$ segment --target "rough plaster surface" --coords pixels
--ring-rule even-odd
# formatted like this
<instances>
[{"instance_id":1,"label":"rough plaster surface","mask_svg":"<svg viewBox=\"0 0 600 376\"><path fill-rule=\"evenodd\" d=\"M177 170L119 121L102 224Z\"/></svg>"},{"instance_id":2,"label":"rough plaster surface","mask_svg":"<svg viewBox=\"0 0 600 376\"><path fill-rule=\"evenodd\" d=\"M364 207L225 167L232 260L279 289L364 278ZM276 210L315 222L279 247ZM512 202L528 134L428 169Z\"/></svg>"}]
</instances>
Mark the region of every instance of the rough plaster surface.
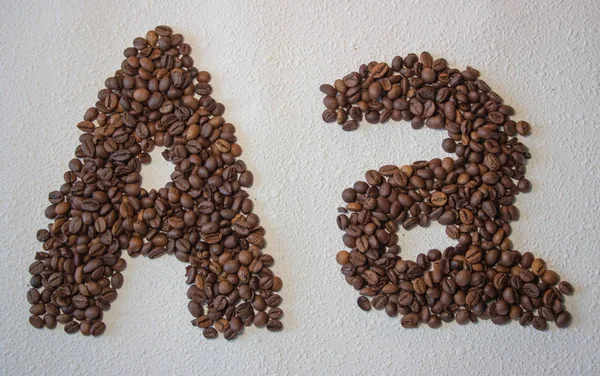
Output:
<instances>
[{"instance_id":1,"label":"rough plaster surface","mask_svg":"<svg viewBox=\"0 0 600 376\"><path fill-rule=\"evenodd\" d=\"M597 375L599 338L598 206L599 80L599 3L595 1L498 1L448 2L438 1L356 2L340 1L174 2L149 0L88 2L2 1L0 5L0 114L0 234L0 280L2 284L0 319L0 374L150 374L343 374L510 374ZM253 329L234 342L207 341L190 324L186 307L184 266L174 258L130 260L119 299L105 316L109 328L101 338L87 338L57 330L34 330L27 322L27 268L39 246L34 232L48 223L43 216L47 192L58 188L79 134L75 126L107 77L120 66L123 48L156 24L170 24L190 42L198 67L212 72L215 94L227 107L226 117L238 127L244 158L256 177L251 193L267 231L268 250L276 259L275 271L284 279L285 331L277 334ZM574 284L578 292L567 303L575 318L571 329L539 332L513 324L499 328L487 322L469 326L446 325L440 330L407 330L381 312L362 313L355 305L357 294L345 284L333 257L343 243L334 223L342 189L362 177L366 169L444 155L439 144L444 134L429 130L413 131L403 123L364 127L349 135L321 122L322 98L317 87L357 68L362 63L425 49L459 67L470 65L480 69L485 80L517 111L516 119L527 119L533 126L533 135L526 140L533 155L527 174L534 184L534 192L518 197L522 218L514 227L515 248L532 251ZM440 226L400 234L404 257L414 257L417 252L450 244ZM160 187L171 170L165 161L143 170L147 187Z\"/></svg>"}]
</instances>

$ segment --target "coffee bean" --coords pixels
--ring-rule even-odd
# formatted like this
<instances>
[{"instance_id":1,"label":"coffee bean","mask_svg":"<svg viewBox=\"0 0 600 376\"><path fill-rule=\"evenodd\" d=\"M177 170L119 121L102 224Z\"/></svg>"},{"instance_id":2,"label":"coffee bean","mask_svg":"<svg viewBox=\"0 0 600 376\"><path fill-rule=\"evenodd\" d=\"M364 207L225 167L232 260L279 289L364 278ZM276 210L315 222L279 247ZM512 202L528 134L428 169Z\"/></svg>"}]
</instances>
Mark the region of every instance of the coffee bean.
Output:
<instances>
[{"instance_id":1,"label":"coffee bean","mask_svg":"<svg viewBox=\"0 0 600 376\"><path fill-rule=\"evenodd\" d=\"M373 308L375 308L376 310L380 310L384 309L388 301L388 300L387 296L383 295L378 295L374 297L373 296L372 303L371 301Z\"/></svg>"},{"instance_id":2,"label":"coffee bean","mask_svg":"<svg viewBox=\"0 0 600 376\"><path fill-rule=\"evenodd\" d=\"M41 273L44 268L44 265L42 261L38 260L39 261L35 261L30 265L29 270L30 274L35 275Z\"/></svg>"},{"instance_id":3,"label":"coffee bean","mask_svg":"<svg viewBox=\"0 0 600 376\"><path fill-rule=\"evenodd\" d=\"M198 317L202 316L204 314L204 310L201 304L198 303L194 301L190 301L188 304L188 309L192 316L197 318Z\"/></svg>"},{"instance_id":4,"label":"coffee bean","mask_svg":"<svg viewBox=\"0 0 600 376\"><path fill-rule=\"evenodd\" d=\"M546 321L554 321L555 317L554 318L554 314L550 308L543 306L538 309L538 314Z\"/></svg>"},{"instance_id":5,"label":"coffee bean","mask_svg":"<svg viewBox=\"0 0 600 376\"><path fill-rule=\"evenodd\" d=\"M491 318L491 320L494 324L499 325L504 325L510 322L510 317L505 315L498 315L498 316Z\"/></svg>"},{"instance_id":6,"label":"coffee bean","mask_svg":"<svg viewBox=\"0 0 600 376\"><path fill-rule=\"evenodd\" d=\"M538 316L535 316L532 321L532 325L534 329L542 331L546 330L548 326L546 320Z\"/></svg>"},{"instance_id":7,"label":"coffee bean","mask_svg":"<svg viewBox=\"0 0 600 376\"><path fill-rule=\"evenodd\" d=\"M364 296L360 296L357 301L359 307L364 311L369 311L371 308L371 303L368 298L367 298Z\"/></svg>"},{"instance_id":8,"label":"coffee bean","mask_svg":"<svg viewBox=\"0 0 600 376\"><path fill-rule=\"evenodd\" d=\"M435 192L431 195L430 200L431 204L435 206L443 206L446 204L447 200L447 195L442 192Z\"/></svg>"},{"instance_id":9,"label":"coffee bean","mask_svg":"<svg viewBox=\"0 0 600 376\"><path fill-rule=\"evenodd\" d=\"M560 328L564 328L569 327L572 321L572 315L567 311L562 311L556 316L555 321L556 326Z\"/></svg>"},{"instance_id":10,"label":"coffee bean","mask_svg":"<svg viewBox=\"0 0 600 376\"><path fill-rule=\"evenodd\" d=\"M268 311L268 315L270 319L279 319L283 317L283 311L279 308L272 308Z\"/></svg>"},{"instance_id":11,"label":"coffee bean","mask_svg":"<svg viewBox=\"0 0 600 376\"><path fill-rule=\"evenodd\" d=\"M331 85L327 84L324 84L320 86L320 91L329 96L334 96L337 94L337 90Z\"/></svg>"},{"instance_id":12,"label":"coffee bean","mask_svg":"<svg viewBox=\"0 0 600 376\"><path fill-rule=\"evenodd\" d=\"M97 336L104 333L103 314L117 298L117 290L123 286L126 263L120 256L124 247L130 256L144 255L152 259L171 254L187 264L188 310L194 318L192 324L204 329L204 337L215 338L219 327L227 340L236 338L245 325L265 326L271 319L270 330L280 331L283 312L280 308L282 281L272 273L273 257L263 252L265 231L253 210L253 203L244 189L253 186L254 176L238 158L242 153L233 125L224 119L225 108L212 97L211 75L194 67L190 46L168 26L159 26L134 41L124 52L125 58L118 73L106 79L95 106L88 109L77 128L84 133L63 177L66 184L47 195L50 203L44 214L54 222L36 233L36 238L43 243L43 251L36 254L35 261L29 266L31 289L27 292L33 326L53 328L57 322L65 325L65 332ZM143 190L140 168L151 161L148 153L156 146L164 147L163 157L174 164L171 182L159 190ZM325 121L347 120L348 85L338 82L336 86L324 85L321 90L329 96L325 103L333 109L322 114ZM357 96L361 96L359 84L362 79L358 74L347 77Z\"/></svg>"},{"instance_id":13,"label":"coffee bean","mask_svg":"<svg viewBox=\"0 0 600 376\"><path fill-rule=\"evenodd\" d=\"M56 316L48 314L45 314L43 318L44 326L49 329L52 329L56 328L57 324Z\"/></svg>"},{"instance_id":14,"label":"coffee bean","mask_svg":"<svg viewBox=\"0 0 600 376\"><path fill-rule=\"evenodd\" d=\"M38 303L33 305L32 305L29 310L30 313L34 315L42 315L46 312L45 305L42 303Z\"/></svg>"},{"instance_id":15,"label":"coffee bean","mask_svg":"<svg viewBox=\"0 0 600 376\"><path fill-rule=\"evenodd\" d=\"M541 275L541 280L545 283L549 285L554 285L558 284L560 280L560 276L555 272L551 270L546 270L542 276Z\"/></svg>"},{"instance_id":16,"label":"coffee bean","mask_svg":"<svg viewBox=\"0 0 600 376\"><path fill-rule=\"evenodd\" d=\"M525 179L518 180L520 181L517 183L517 187L520 193L527 193L531 191L532 187L531 182L527 179L523 178Z\"/></svg>"},{"instance_id":17,"label":"coffee bean","mask_svg":"<svg viewBox=\"0 0 600 376\"><path fill-rule=\"evenodd\" d=\"M281 290L283 287L283 283L280 277L275 276L274 275L273 280L272 290L277 292Z\"/></svg>"},{"instance_id":18,"label":"coffee bean","mask_svg":"<svg viewBox=\"0 0 600 376\"><path fill-rule=\"evenodd\" d=\"M419 316L415 313L410 313L402 317L401 322L402 327L407 328L414 328L418 327L419 321Z\"/></svg>"},{"instance_id":19,"label":"coffee bean","mask_svg":"<svg viewBox=\"0 0 600 376\"><path fill-rule=\"evenodd\" d=\"M381 95L383 89L381 83L376 81L371 84L368 89L368 93L372 100L378 100Z\"/></svg>"},{"instance_id":20,"label":"coffee bean","mask_svg":"<svg viewBox=\"0 0 600 376\"><path fill-rule=\"evenodd\" d=\"M325 107L331 110L336 110L339 106L337 98L333 96L326 96L323 101Z\"/></svg>"},{"instance_id":21,"label":"coffee bean","mask_svg":"<svg viewBox=\"0 0 600 376\"><path fill-rule=\"evenodd\" d=\"M561 293L562 293L565 295L573 295L574 291L574 289L570 283L566 281L561 281L558 285L558 287Z\"/></svg>"},{"instance_id":22,"label":"coffee bean","mask_svg":"<svg viewBox=\"0 0 600 376\"><path fill-rule=\"evenodd\" d=\"M233 316L229 322L229 329L231 329L237 333L243 330L244 328L244 324L241 319L237 316Z\"/></svg>"},{"instance_id":23,"label":"coffee bean","mask_svg":"<svg viewBox=\"0 0 600 376\"><path fill-rule=\"evenodd\" d=\"M208 339L213 339L218 337L218 333L216 329L213 327L208 327L203 330L203 336Z\"/></svg>"},{"instance_id":24,"label":"coffee bean","mask_svg":"<svg viewBox=\"0 0 600 376\"><path fill-rule=\"evenodd\" d=\"M72 334L78 332L80 328L80 324L78 322L72 321L68 321L64 326L64 331L69 334Z\"/></svg>"},{"instance_id":25,"label":"coffee bean","mask_svg":"<svg viewBox=\"0 0 600 376\"><path fill-rule=\"evenodd\" d=\"M38 329L40 329L44 327L44 321L37 315L31 315L29 318L29 323L34 327Z\"/></svg>"},{"instance_id":26,"label":"coffee bean","mask_svg":"<svg viewBox=\"0 0 600 376\"><path fill-rule=\"evenodd\" d=\"M359 74L355 72L344 77L343 82L347 88L352 88L358 85L361 79Z\"/></svg>"},{"instance_id":27,"label":"coffee bean","mask_svg":"<svg viewBox=\"0 0 600 376\"><path fill-rule=\"evenodd\" d=\"M540 287L533 283L527 283L523 285L523 290L524 294L525 294L531 298L535 298L539 297L540 293Z\"/></svg>"},{"instance_id":28,"label":"coffee bean","mask_svg":"<svg viewBox=\"0 0 600 376\"><path fill-rule=\"evenodd\" d=\"M345 131L353 131L358 129L359 125L359 124L357 121L353 120L348 120L343 124L342 129Z\"/></svg>"},{"instance_id":29,"label":"coffee bean","mask_svg":"<svg viewBox=\"0 0 600 376\"><path fill-rule=\"evenodd\" d=\"M38 290L34 288L31 288L27 293L27 299L30 304L35 304L39 302L41 296Z\"/></svg>"},{"instance_id":30,"label":"coffee bean","mask_svg":"<svg viewBox=\"0 0 600 376\"><path fill-rule=\"evenodd\" d=\"M254 325L258 327L264 327L267 323L269 320L268 314L266 312L262 311L256 314L254 318Z\"/></svg>"},{"instance_id":31,"label":"coffee bean","mask_svg":"<svg viewBox=\"0 0 600 376\"><path fill-rule=\"evenodd\" d=\"M102 335L105 331L106 329L106 325L102 322L101 321L93 324L92 325L90 329L90 334L93 336L98 336Z\"/></svg>"},{"instance_id":32,"label":"coffee bean","mask_svg":"<svg viewBox=\"0 0 600 376\"><path fill-rule=\"evenodd\" d=\"M124 282L123 276L121 273L117 272L111 277L111 285L116 289L118 289L122 287Z\"/></svg>"},{"instance_id":33,"label":"coffee bean","mask_svg":"<svg viewBox=\"0 0 600 376\"><path fill-rule=\"evenodd\" d=\"M455 318L456 322L460 325L464 325L468 323L470 320L470 318L469 311L465 309L461 309L456 313Z\"/></svg>"},{"instance_id":34,"label":"coffee bean","mask_svg":"<svg viewBox=\"0 0 600 376\"><path fill-rule=\"evenodd\" d=\"M232 340L236 338L238 334L236 331L230 328L229 329L225 331L224 336L225 339L229 341L230 340Z\"/></svg>"},{"instance_id":35,"label":"coffee bean","mask_svg":"<svg viewBox=\"0 0 600 376\"><path fill-rule=\"evenodd\" d=\"M442 324L442 322L439 316L435 315L431 315L428 320L427 323L427 324L430 328L435 329L440 328Z\"/></svg>"},{"instance_id":36,"label":"coffee bean","mask_svg":"<svg viewBox=\"0 0 600 376\"><path fill-rule=\"evenodd\" d=\"M274 294L272 295L266 299L266 302L269 307L275 307L281 304L282 300L282 299L278 294Z\"/></svg>"},{"instance_id":37,"label":"coffee bean","mask_svg":"<svg viewBox=\"0 0 600 376\"><path fill-rule=\"evenodd\" d=\"M276 319L271 319L273 320L269 320L267 324L267 330L271 331L272 332L277 332L282 330L283 329L283 325L282 322Z\"/></svg>"},{"instance_id":38,"label":"coffee bean","mask_svg":"<svg viewBox=\"0 0 600 376\"><path fill-rule=\"evenodd\" d=\"M253 184L253 174L249 171L247 170L240 174L239 181L240 185L243 187L251 187Z\"/></svg>"},{"instance_id":39,"label":"coffee bean","mask_svg":"<svg viewBox=\"0 0 600 376\"><path fill-rule=\"evenodd\" d=\"M388 302L385 306L385 310L386 314L390 317L394 317L396 316L398 311L396 303L390 302Z\"/></svg>"},{"instance_id":40,"label":"coffee bean","mask_svg":"<svg viewBox=\"0 0 600 376\"><path fill-rule=\"evenodd\" d=\"M462 287L467 286L470 282L472 277L472 273L468 270L461 270L456 276L456 283L457 285Z\"/></svg>"},{"instance_id":41,"label":"coffee bean","mask_svg":"<svg viewBox=\"0 0 600 376\"><path fill-rule=\"evenodd\" d=\"M524 121L519 121L518 123L517 121L516 127L517 133L522 136L527 136L530 134L531 130L530 124Z\"/></svg>"},{"instance_id":42,"label":"coffee bean","mask_svg":"<svg viewBox=\"0 0 600 376\"><path fill-rule=\"evenodd\" d=\"M545 272L546 270L546 265L545 261L539 258L538 258L533 261L533 262L531 266L531 269L534 274L541 277Z\"/></svg>"},{"instance_id":43,"label":"coffee bean","mask_svg":"<svg viewBox=\"0 0 600 376\"><path fill-rule=\"evenodd\" d=\"M450 210L446 210L438 219L438 222L442 225L446 226L451 224L455 222L456 216L454 212Z\"/></svg>"},{"instance_id":44,"label":"coffee bean","mask_svg":"<svg viewBox=\"0 0 600 376\"><path fill-rule=\"evenodd\" d=\"M520 316L519 321L520 325L525 326L529 325L531 324L534 317L533 313L529 311L526 311Z\"/></svg>"}]
</instances>

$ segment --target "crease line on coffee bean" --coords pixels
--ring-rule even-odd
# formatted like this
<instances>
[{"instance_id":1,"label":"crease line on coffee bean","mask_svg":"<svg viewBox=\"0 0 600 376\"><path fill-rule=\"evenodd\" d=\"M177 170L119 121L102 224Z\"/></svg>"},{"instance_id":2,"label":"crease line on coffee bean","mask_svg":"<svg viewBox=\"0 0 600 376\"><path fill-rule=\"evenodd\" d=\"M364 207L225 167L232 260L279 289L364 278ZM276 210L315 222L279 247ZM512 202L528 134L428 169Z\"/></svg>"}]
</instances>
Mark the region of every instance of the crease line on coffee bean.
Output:
<instances>
[{"instance_id":1,"label":"crease line on coffee bean","mask_svg":"<svg viewBox=\"0 0 600 376\"><path fill-rule=\"evenodd\" d=\"M347 249L338 252L336 258L347 283L359 292L358 305L362 310L384 310L389 317L400 315L402 327L413 328L425 323L431 328L439 328L443 322L455 321L462 325L488 319L499 325L515 321L538 330L547 330L549 321L561 328L569 327L573 318L564 306L564 295L573 295L573 287L532 253L516 251L510 239L512 222L518 220L519 212L515 204L517 194L531 191L531 183L525 177L527 160L531 157L527 147L516 137L531 134L528 122L509 120L514 111L481 79L477 69L469 67L462 71L448 67L446 59L434 59L427 51L418 55L412 53L403 58L397 55L389 66L386 62L371 62L331 84L321 85L320 90L325 94L323 120L328 123L337 122L344 131L356 131L363 120L371 124L385 123L391 119L409 121L413 129L428 128L447 131L448 135L442 142L442 149L457 156L415 162L402 166L388 165L366 172L365 179L344 190L341 197L347 206L338 209L337 225L344 232L343 243ZM458 241L456 245L443 250L431 249L412 260L402 259L396 231L429 226L433 220L444 226L448 238Z\"/></svg>"},{"instance_id":2,"label":"crease line on coffee bean","mask_svg":"<svg viewBox=\"0 0 600 376\"><path fill-rule=\"evenodd\" d=\"M121 251L126 249L130 257L143 255L153 259L169 253L186 264L188 310L194 318L191 324L201 329L205 338L216 338L221 332L227 340L235 339L248 326L253 325L277 332L283 329L280 291L283 281L272 272L273 257L263 252L265 231L253 209L253 203L244 189L253 186L253 176L239 156L243 153L235 135L236 128L223 117L225 107L212 98L211 75L194 67L190 46L168 26L159 26L142 37L135 38L132 46L125 49L121 68L105 81L105 88L98 92L98 102L86 112L78 127L83 133L60 189L49 194L50 205L45 211L46 217L54 221L37 232L37 239L43 243L43 251L37 252L29 270L32 276L27 298L31 305L29 322L35 327L54 329L60 322L66 332L98 336L106 331L103 314L117 298L126 264ZM141 166L152 162L149 154L156 146L164 148L163 157L174 164L171 180L163 189L148 191L142 187Z\"/></svg>"}]
</instances>

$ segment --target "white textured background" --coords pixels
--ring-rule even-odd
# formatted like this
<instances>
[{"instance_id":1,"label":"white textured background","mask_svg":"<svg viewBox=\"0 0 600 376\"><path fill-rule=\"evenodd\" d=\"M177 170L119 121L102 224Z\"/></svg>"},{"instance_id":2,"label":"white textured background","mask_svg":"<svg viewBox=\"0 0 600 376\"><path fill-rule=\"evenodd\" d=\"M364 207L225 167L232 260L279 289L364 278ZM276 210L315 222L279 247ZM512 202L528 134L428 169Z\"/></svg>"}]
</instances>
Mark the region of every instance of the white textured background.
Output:
<instances>
[{"instance_id":1,"label":"white textured background","mask_svg":"<svg viewBox=\"0 0 600 376\"><path fill-rule=\"evenodd\" d=\"M595 1L396 1L359 2L337 1L131 1L65 2L0 1L0 296L0 374L153 374L245 374L408 374L419 375L448 374L597 375L599 363L599 182L599 3ZM105 316L109 328L101 339L66 334L61 330L37 330L28 325L27 268L40 244L34 239L36 230L47 225L43 213L48 192L58 188L78 140L77 124L107 77L121 65L122 50L156 24L169 24L191 44L197 67L212 72L215 97L226 105L226 118L236 125L245 160L255 175L255 185L250 191L267 232L268 250L276 259L275 271L284 279L285 332L277 333L253 329L234 342L207 340L189 322L183 264L172 258L130 260L119 299ZM466 326L446 325L440 330L406 330L382 312L361 312L356 306L356 292L344 282L333 257L343 243L334 222L341 192L370 168L445 155L439 146L444 134L429 130L413 131L404 123L368 126L349 134L321 122L322 102L319 84L332 81L372 60L391 61L394 55L427 50L457 67L473 66L481 70L483 78L518 112L516 118L530 121L534 133L526 142L534 156L527 170L535 190L518 198L522 218L514 227L514 247L542 257L578 290L566 303L575 318L571 329L540 332L514 324L497 328L489 322ZM418 251L450 245L440 226L400 234L404 257L414 257ZM171 167L159 160L143 171L146 188L164 185Z\"/></svg>"}]
</instances>

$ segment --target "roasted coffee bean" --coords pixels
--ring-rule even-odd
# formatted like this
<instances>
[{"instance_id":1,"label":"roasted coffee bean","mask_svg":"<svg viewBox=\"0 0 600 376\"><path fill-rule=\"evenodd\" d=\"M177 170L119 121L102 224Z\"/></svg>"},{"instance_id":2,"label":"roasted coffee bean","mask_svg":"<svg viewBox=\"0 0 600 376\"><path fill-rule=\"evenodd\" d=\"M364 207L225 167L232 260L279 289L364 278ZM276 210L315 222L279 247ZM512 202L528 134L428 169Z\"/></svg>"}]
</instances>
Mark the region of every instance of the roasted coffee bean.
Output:
<instances>
[{"instance_id":1,"label":"roasted coffee bean","mask_svg":"<svg viewBox=\"0 0 600 376\"><path fill-rule=\"evenodd\" d=\"M528 123L525 121L519 121L518 123L517 121L516 127L517 133L522 136L527 136L530 134L531 130L529 123Z\"/></svg>"},{"instance_id":2,"label":"roasted coffee bean","mask_svg":"<svg viewBox=\"0 0 600 376\"><path fill-rule=\"evenodd\" d=\"M442 321L439 316L435 315L430 315L429 320L428 318L427 324L430 328L435 329L441 327L442 323Z\"/></svg>"},{"instance_id":3,"label":"roasted coffee bean","mask_svg":"<svg viewBox=\"0 0 600 376\"><path fill-rule=\"evenodd\" d=\"M536 298L540 296L540 290L539 286L533 283L527 283L523 285L523 293L529 297L532 298Z\"/></svg>"},{"instance_id":4,"label":"roasted coffee bean","mask_svg":"<svg viewBox=\"0 0 600 376\"><path fill-rule=\"evenodd\" d=\"M272 308L268 310L268 315L270 319L279 319L283 317L283 311L279 308Z\"/></svg>"},{"instance_id":5,"label":"roasted coffee bean","mask_svg":"<svg viewBox=\"0 0 600 376\"><path fill-rule=\"evenodd\" d=\"M93 324L92 325L90 329L90 334L93 336L98 336L102 335L105 331L106 329L106 325L102 322L101 321Z\"/></svg>"},{"instance_id":6,"label":"roasted coffee bean","mask_svg":"<svg viewBox=\"0 0 600 376\"><path fill-rule=\"evenodd\" d=\"M353 131L359 128L359 124L357 121L353 120L348 120L343 124L342 129L345 131Z\"/></svg>"},{"instance_id":7,"label":"roasted coffee bean","mask_svg":"<svg viewBox=\"0 0 600 376\"><path fill-rule=\"evenodd\" d=\"M415 313L410 313L402 317L401 321L401 325L405 328L415 328L418 326L419 322L419 316Z\"/></svg>"},{"instance_id":8,"label":"roasted coffee bean","mask_svg":"<svg viewBox=\"0 0 600 376\"><path fill-rule=\"evenodd\" d=\"M259 311L255 316L253 321L255 326L259 327L263 327L267 325L267 323L269 320L268 314L266 312L262 311Z\"/></svg>"},{"instance_id":9,"label":"roasted coffee bean","mask_svg":"<svg viewBox=\"0 0 600 376\"><path fill-rule=\"evenodd\" d=\"M337 92L337 90L331 85L327 84L323 84L320 88L320 91L329 96L336 96Z\"/></svg>"},{"instance_id":10,"label":"roasted coffee bean","mask_svg":"<svg viewBox=\"0 0 600 376\"><path fill-rule=\"evenodd\" d=\"M529 311L524 311L526 312L523 312L519 319L519 321L520 325L525 326L529 325L531 324L534 317L533 313Z\"/></svg>"},{"instance_id":11,"label":"roasted coffee bean","mask_svg":"<svg viewBox=\"0 0 600 376\"><path fill-rule=\"evenodd\" d=\"M31 288L27 293L27 299L30 304L35 304L39 302L41 296L38 290L34 288Z\"/></svg>"},{"instance_id":12,"label":"roasted coffee bean","mask_svg":"<svg viewBox=\"0 0 600 376\"><path fill-rule=\"evenodd\" d=\"M465 309L461 309L456 313L455 318L456 322L460 325L464 325L470 322L470 316L469 311Z\"/></svg>"},{"instance_id":13,"label":"roasted coffee bean","mask_svg":"<svg viewBox=\"0 0 600 376\"><path fill-rule=\"evenodd\" d=\"M224 105L212 98L211 74L194 68L189 45L168 26L158 26L144 37L134 38L132 47L126 48L121 69L106 79L95 106L87 109L77 128L84 133L64 176L65 185L48 195L50 203L44 214L54 222L35 235L44 247L29 267L32 288L27 293L33 326L53 328L57 322L65 325L65 332L97 336L104 334L103 314L117 298L117 290L123 286L126 263L121 254L125 247L130 256L144 255L152 259L171 254L189 264L186 270L190 313L207 338L216 338L218 325L227 340L235 339L244 326L255 322L257 326L270 325L269 330L281 331L281 299L282 280L272 272L273 257L263 252L265 231L253 210L253 203L244 189L253 186L254 176L238 158L242 153L233 125L224 119ZM141 166L151 162L148 154L155 146L164 147L163 157L174 165L171 180L164 188L147 190L142 188ZM330 96L325 102L333 111L322 114L325 121L348 120L348 113L344 107L350 102L350 96L338 96L339 82L336 86L324 85L321 90ZM348 86L357 87L353 95L360 94L358 86L362 78L357 74L348 77Z\"/></svg>"},{"instance_id":14,"label":"roasted coffee bean","mask_svg":"<svg viewBox=\"0 0 600 376\"><path fill-rule=\"evenodd\" d=\"M537 276L541 276L545 273L546 269L546 265L545 261L539 258L538 258L533 261L531 268L532 272Z\"/></svg>"},{"instance_id":15,"label":"roasted coffee bean","mask_svg":"<svg viewBox=\"0 0 600 376\"><path fill-rule=\"evenodd\" d=\"M570 325L572 321L572 315L567 311L563 311L559 313L558 314L554 320L557 327L561 328L565 328L569 326L571 326Z\"/></svg>"},{"instance_id":16,"label":"roasted coffee bean","mask_svg":"<svg viewBox=\"0 0 600 376\"><path fill-rule=\"evenodd\" d=\"M542 276L540 277L541 281L549 285L554 285L558 284L560 280L560 276L555 272L551 270L546 270Z\"/></svg>"},{"instance_id":17,"label":"roasted coffee bean","mask_svg":"<svg viewBox=\"0 0 600 376\"><path fill-rule=\"evenodd\" d=\"M213 339L218 337L218 333L216 329L213 327L205 327L203 331L203 336L208 339Z\"/></svg>"},{"instance_id":18,"label":"roasted coffee bean","mask_svg":"<svg viewBox=\"0 0 600 376\"><path fill-rule=\"evenodd\" d=\"M266 329L272 332L277 332L282 330L283 329L283 325L282 322L276 319L271 319L273 320L269 320L266 327L268 328Z\"/></svg>"},{"instance_id":19,"label":"roasted coffee bean","mask_svg":"<svg viewBox=\"0 0 600 376\"><path fill-rule=\"evenodd\" d=\"M236 331L231 328L228 328L224 333L224 338L227 340L232 340L236 338L238 334Z\"/></svg>"},{"instance_id":20,"label":"roasted coffee bean","mask_svg":"<svg viewBox=\"0 0 600 376\"><path fill-rule=\"evenodd\" d=\"M347 251L343 250L342 249L336 256L336 261L341 265L348 264L346 263L350 262L350 255Z\"/></svg>"},{"instance_id":21,"label":"roasted coffee bean","mask_svg":"<svg viewBox=\"0 0 600 376\"><path fill-rule=\"evenodd\" d=\"M57 324L56 316L48 314L45 314L43 318L44 326L49 329L52 329L56 328Z\"/></svg>"},{"instance_id":22,"label":"roasted coffee bean","mask_svg":"<svg viewBox=\"0 0 600 376\"><path fill-rule=\"evenodd\" d=\"M542 331L546 330L548 327L546 320L545 321L542 317L536 316L532 319L532 325L534 329Z\"/></svg>"},{"instance_id":23,"label":"roasted coffee bean","mask_svg":"<svg viewBox=\"0 0 600 376\"><path fill-rule=\"evenodd\" d=\"M573 295L574 291L574 289L570 283L566 281L562 281L558 284L558 288L562 294L567 295Z\"/></svg>"},{"instance_id":24,"label":"roasted coffee bean","mask_svg":"<svg viewBox=\"0 0 600 376\"><path fill-rule=\"evenodd\" d=\"M463 270L458 273L457 272L456 278L455 280L457 285L461 287L467 286L470 282L472 277L472 273L468 270Z\"/></svg>"},{"instance_id":25,"label":"roasted coffee bean","mask_svg":"<svg viewBox=\"0 0 600 376\"><path fill-rule=\"evenodd\" d=\"M273 294L266 299L267 306L271 307L275 307L280 305L282 301L282 298L277 294Z\"/></svg>"},{"instance_id":26,"label":"roasted coffee bean","mask_svg":"<svg viewBox=\"0 0 600 376\"><path fill-rule=\"evenodd\" d=\"M397 306L397 304L392 302L388 302L385 307L385 311L388 316L390 317L394 317L396 316L398 311Z\"/></svg>"},{"instance_id":27,"label":"roasted coffee bean","mask_svg":"<svg viewBox=\"0 0 600 376\"><path fill-rule=\"evenodd\" d=\"M335 110L327 108L322 114L322 119L327 123L331 123L336 121L337 117L336 111L333 111Z\"/></svg>"},{"instance_id":28,"label":"roasted coffee bean","mask_svg":"<svg viewBox=\"0 0 600 376\"><path fill-rule=\"evenodd\" d=\"M68 321L64 326L64 331L69 334L72 334L78 332L80 328L80 324L78 322L72 321Z\"/></svg>"},{"instance_id":29,"label":"roasted coffee bean","mask_svg":"<svg viewBox=\"0 0 600 376\"><path fill-rule=\"evenodd\" d=\"M427 52L394 58L391 64L372 62L334 82L320 86L326 107L323 117L328 122L338 121L346 131L356 130L363 119L372 124L385 122L390 119L410 121L413 128L443 129L448 133L442 142L442 149L457 156L416 161L403 166L387 165L366 172L365 178L342 192L343 205L336 224L344 232L343 241L346 248L335 255L347 282L360 293L357 303L362 310L385 310L389 316L403 314L402 325L411 327L420 321L434 327L455 319L462 324L488 318L500 326L518 318L523 326L533 323L539 329L545 328L547 321L557 321L560 313L565 312L563 295L573 294L573 288L555 272L547 269L546 262L529 252L520 253L512 248L510 222L518 220L519 212L515 205L516 195L530 192L532 185L525 175L527 161L531 156L527 148L515 136L526 136L532 132L527 122L509 120L515 111L479 77L479 72L470 67L463 71L449 68L446 59L435 59ZM457 241L456 245L440 251L421 254L413 261L400 258L397 231L410 230L418 226L427 227L433 220L442 224L448 237Z\"/></svg>"},{"instance_id":30,"label":"roasted coffee bean","mask_svg":"<svg viewBox=\"0 0 600 376\"><path fill-rule=\"evenodd\" d=\"M384 309L388 301L388 297L385 295L378 295L374 297L373 296L371 303L374 309L379 310L380 310Z\"/></svg>"},{"instance_id":31,"label":"roasted coffee bean","mask_svg":"<svg viewBox=\"0 0 600 376\"><path fill-rule=\"evenodd\" d=\"M358 306L364 311L369 311L371 308L371 303L368 298L364 296L360 296L357 301Z\"/></svg>"},{"instance_id":32,"label":"roasted coffee bean","mask_svg":"<svg viewBox=\"0 0 600 376\"><path fill-rule=\"evenodd\" d=\"M44 320L37 315L31 315L29 318L29 323L34 327L38 329L40 329L44 327Z\"/></svg>"},{"instance_id":33,"label":"roasted coffee bean","mask_svg":"<svg viewBox=\"0 0 600 376\"><path fill-rule=\"evenodd\" d=\"M538 314L546 321L554 321L555 317L554 314L550 308L543 306L538 309Z\"/></svg>"}]
</instances>

